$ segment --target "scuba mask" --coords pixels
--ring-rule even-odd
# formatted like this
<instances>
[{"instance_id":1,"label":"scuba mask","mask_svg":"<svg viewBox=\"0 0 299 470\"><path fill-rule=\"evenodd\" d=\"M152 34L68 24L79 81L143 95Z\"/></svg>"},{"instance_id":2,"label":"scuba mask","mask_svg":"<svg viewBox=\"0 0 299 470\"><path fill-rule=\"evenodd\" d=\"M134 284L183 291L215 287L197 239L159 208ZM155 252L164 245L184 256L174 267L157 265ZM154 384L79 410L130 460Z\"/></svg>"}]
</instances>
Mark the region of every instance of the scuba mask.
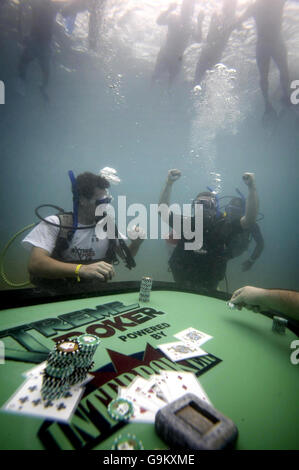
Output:
<instances>
[{"instance_id":1,"label":"scuba mask","mask_svg":"<svg viewBox=\"0 0 299 470\"><path fill-rule=\"evenodd\" d=\"M207 196L207 197L203 196L199 196L201 197L195 199L192 204L193 208L195 207L195 204L202 204L203 206L203 222L206 223L212 222L216 217L217 215L217 202L215 198Z\"/></svg>"}]
</instances>

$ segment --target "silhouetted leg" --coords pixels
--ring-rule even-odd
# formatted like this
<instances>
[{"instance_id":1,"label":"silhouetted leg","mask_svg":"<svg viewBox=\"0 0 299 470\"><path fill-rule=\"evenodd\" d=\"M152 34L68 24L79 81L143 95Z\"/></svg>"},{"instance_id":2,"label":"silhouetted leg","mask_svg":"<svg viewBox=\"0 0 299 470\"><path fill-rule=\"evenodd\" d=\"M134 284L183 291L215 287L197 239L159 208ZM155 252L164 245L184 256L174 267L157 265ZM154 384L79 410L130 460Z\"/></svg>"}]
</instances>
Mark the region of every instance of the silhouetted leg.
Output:
<instances>
[{"instance_id":1,"label":"silhouetted leg","mask_svg":"<svg viewBox=\"0 0 299 470\"><path fill-rule=\"evenodd\" d=\"M280 74L280 80L283 92L283 100L285 104L290 105L290 82L288 66L287 55L287 50L285 45L282 39L278 39L272 54L273 59L278 67Z\"/></svg>"},{"instance_id":2,"label":"silhouetted leg","mask_svg":"<svg viewBox=\"0 0 299 470\"><path fill-rule=\"evenodd\" d=\"M18 69L19 75L20 78L24 81L26 80L26 76L28 65L33 61L35 57L33 53L32 52L30 45L27 45L24 50L20 58Z\"/></svg>"},{"instance_id":3,"label":"silhouetted leg","mask_svg":"<svg viewBox=\"0 0 299 470\"><path fill-rule=\"evenodd\" d=\"M194 85L200 85L207 71L212 69L216 64L218 61L218 57L215 53L213 49L211 47L207 46L202 51L199 58L196 68L194 81Z\"/></svg>"},{"instance_id":4,"label":"silhouetted leg","mask_svg":"<svg viewBox=\"0 0 299 470\"><path fill-rule=\"evenodd\" d=\"M268 92L269 84L269 71L271 55L270 54L269 47L263 44L258 42L256 50L256 59L260 77L260 86L263 96L265 104L265 112L270 113L274 111L272 106L269 100Z\"/></svg>"}]
</instances>

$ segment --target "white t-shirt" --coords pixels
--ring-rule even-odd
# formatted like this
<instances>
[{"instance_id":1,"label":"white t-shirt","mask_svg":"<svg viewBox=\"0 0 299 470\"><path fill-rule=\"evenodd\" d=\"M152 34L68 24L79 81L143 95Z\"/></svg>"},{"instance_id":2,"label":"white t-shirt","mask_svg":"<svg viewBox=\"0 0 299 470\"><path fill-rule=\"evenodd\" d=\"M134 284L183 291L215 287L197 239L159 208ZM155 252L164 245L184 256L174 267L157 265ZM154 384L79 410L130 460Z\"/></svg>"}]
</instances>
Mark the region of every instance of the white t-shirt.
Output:
<instances>
[{"instance_id":1,"label":"white t-shirt","mask_svg":"<svg viewBox=\"0 0 299 470\"><path fill-rule=\"evenodd\" d=\"M101 226L105 224L100 221L97 226L97 232L98 234L102 233L103 239L97 237L95 233L95 228L80 230L77 229L68 247L63 253L63 260L67 262L82 260L81 261L88 261L103 259L105 256L109 246L109 241L106 233ZM51 256L55 247L60 228L46 223L42 221L23 239L22 243L27 248L38 247L48 251ZM49 221L59 225L60 223L58 216L53 215L45 218ZM78 224L78 227L85 227L81 224Z\"/></svg>"}]
</instances>

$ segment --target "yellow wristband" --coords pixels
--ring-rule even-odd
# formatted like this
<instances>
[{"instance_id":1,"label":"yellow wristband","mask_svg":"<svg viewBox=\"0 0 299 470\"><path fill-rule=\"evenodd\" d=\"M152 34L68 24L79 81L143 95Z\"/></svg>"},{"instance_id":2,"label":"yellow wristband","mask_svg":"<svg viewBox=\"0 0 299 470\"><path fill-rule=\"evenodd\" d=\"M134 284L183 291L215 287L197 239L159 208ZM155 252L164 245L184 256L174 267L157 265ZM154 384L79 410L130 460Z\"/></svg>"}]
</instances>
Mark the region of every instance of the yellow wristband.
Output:
<instances>
[{"instance_id":1,"label":"yellow wristband","mask_svg":"<svg viewBox=\"0 0 299 470\"><path fill-rule=\"evenodd\" d=\"M77 265L77 266L75 270L75 273L77 277L77 282L81 282L80 281L79 271L82 266L82 264L81 264Z\"/></svg>"}]
</instances>

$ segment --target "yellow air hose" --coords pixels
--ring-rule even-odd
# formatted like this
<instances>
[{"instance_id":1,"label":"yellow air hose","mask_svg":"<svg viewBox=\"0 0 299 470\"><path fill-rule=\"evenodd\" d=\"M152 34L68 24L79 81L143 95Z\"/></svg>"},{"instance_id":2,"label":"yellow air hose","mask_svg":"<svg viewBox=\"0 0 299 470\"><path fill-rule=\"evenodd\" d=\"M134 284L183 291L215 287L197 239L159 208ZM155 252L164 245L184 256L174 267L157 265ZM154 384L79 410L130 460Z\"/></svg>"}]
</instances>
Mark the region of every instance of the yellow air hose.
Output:
<instances>
[{"instance_id":1,"label":"yellow air hose","mask_svg":"<svg viewBox=\"0 0 299 470\"><path fill-rule=\"evenodd\" d=\"M21 283L16 283L9 280L6 275L4 271L4 259L7 252L10 246L18 236L27 230L31 229L32 228L37 224L33 223L25 227L16 233L7 243L2 251L0 255L0 274L3 280L7 285L11 287L18 288L24 287L30 285L30 281L26 281Z\"/></svg>"}]
</instances>

